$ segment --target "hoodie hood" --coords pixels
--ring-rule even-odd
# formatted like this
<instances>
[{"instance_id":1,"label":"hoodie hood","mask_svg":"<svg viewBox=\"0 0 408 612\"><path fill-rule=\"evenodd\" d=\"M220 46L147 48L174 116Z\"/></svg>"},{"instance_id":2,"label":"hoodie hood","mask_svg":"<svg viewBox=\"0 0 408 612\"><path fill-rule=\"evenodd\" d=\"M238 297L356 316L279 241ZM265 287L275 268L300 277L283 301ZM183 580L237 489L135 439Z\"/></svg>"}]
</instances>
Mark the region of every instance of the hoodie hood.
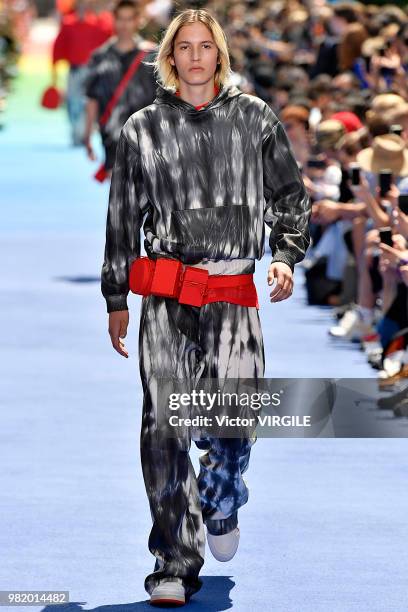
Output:
<instances>
[{"instance_id":1,"label":"hoodie hood","mask_svg":"<svg viewBox=\"0 0 408 612\"><path fill-rule=\"evenodd\" d=\"M157 87L156 92L156 96L154 100L154 104L163 104L178 108L183 111L191 114L202 113L222 106L229 101L243 93L236 85L221 85L218 94L204 107L200 110L197 110L193 105L176 95L174 91L164 87L156 80Z\"/></svg>"}]
</instances>

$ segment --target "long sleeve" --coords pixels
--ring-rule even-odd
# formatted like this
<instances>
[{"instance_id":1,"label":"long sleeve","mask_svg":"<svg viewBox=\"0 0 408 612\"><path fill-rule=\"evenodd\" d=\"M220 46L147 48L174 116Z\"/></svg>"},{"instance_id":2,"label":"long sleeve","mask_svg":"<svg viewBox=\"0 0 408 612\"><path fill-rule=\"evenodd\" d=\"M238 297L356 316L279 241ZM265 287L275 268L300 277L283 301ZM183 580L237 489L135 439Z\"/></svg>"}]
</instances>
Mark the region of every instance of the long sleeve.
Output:
<instances>
[{"instance_id":1,"label":"long sleeve","mask_svg":"<svg viewBox=\"0 0 408 612\"><path fill-rule=\"evenodd\" d=\"M68 34L67 27L63 23L61 28L53 44L52 49L52 64L54 65L60 60L64 60L68 59Z\"/></svg>"},{"instance_id":2,"label":"long sleeve","mask_svg":"<svg viewBox=\"0 0 408 612\"><path fill-rule=\"evenodd\" d=\"M108 312L128 309L127 298L129 291L128 275L130 265L134 259L140 256L140 233L143 217L143 208L145 201L142 177L140 167L140 157L137 144L131 144L126 133L131 131L133 143L136 132L131 126L130 118L122 129L116 152L116 159L112 174L107 215L106 232L106 241L101 276L101 290L106 302Z\"/></svg>"},{"instance_id":3,"label":"long sleeve","mask_svg":"<svg viewBox=\"0 0 408 612\"><path fill-rule=\"evenodd\" d=\"M280 261L288 264L293 272L294 265L302 260L310 243L309 222L311 214L311 201L306 189L291 146L283 126L271 109L268 107L262 141L263 177L265 203L264 221L271 229L269 241L273 257L272 262Z\"/></svg>"},{"instance_id":4,"label":"long sleeve","mask_svg":"<svg viewBox=\"0 0 408 612\"><path fill-rule=\"evenodd\" d=\"M83 89L87 98L99 100L100 96L100 91L101 87L100 83L101 79L99 75L100 57L98 53L93 52L90 57L87 63L87 73L83 82Z\"/></svg>"}]
</instances>

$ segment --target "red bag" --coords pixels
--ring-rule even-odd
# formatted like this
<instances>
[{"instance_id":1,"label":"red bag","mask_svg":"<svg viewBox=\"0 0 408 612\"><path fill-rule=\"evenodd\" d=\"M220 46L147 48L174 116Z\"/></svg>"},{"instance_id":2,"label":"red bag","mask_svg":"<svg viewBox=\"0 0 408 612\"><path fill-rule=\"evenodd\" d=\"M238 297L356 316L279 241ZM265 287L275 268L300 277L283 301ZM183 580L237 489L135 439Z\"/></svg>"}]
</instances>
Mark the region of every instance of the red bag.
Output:
<instances>
[{"instance_id":1,"label":"red bag","mask_svg":"<svg viewBox=\"0 0 408 612\"><path fill-rule=\"evenodd\" d=\"M178 300L179 302L196 306L201 306L203 301L203 297L207 287L208 277L209 275L208 270L196 268L187 267L184 274L182 286Z\"/></svg>"},{"instance_id":2,"label":"red bag","mask_svg":"<svg viewBox=\"0 0 408 612\"><path fill-rule=\"evenodd\" d=\"M156 260L150 289L153 294L165 297L177 297L179 292L181 277L183 266L181 261L167 258L160 258Z\"/></svg>"},{"instance_id":3,"label":"red bag","mask_svg":"<svg viewBox=\"0 0 408 612\"><path fill-rule=\"evenodd\" d=\"M177 297L179 290L183 265L180 261L167 258L161 258L156 261L151 260L147 257L142 256L134 260L131 266L129 276L129 287L132 292L142 295L148 295L151 293L165 297Z\"/></svg>"},{"instance_id":4,"label":"red bag","mask_svg":"<svg viewBox=\"0 0 408 612\"><path fill-rule=\"evenodd\" d=\"M130 268L129 279L129 287L132 292L142 295L149 295L152 282L155 265L155 262L146 257L138 257L132 264Z\"/></svg>"},{"instance_id":5,"label":"red bag","mask_svg":"<svg viewBox=\"0 0 408 612\"><path fill-rule=\"evenodd\" d=\"M107 171L104 164L102 164L94 175L94 177L97 181L102 183L107 179L108 175Z\"/></svg>"},{"instance_id":6,"label":"red bag","mask_svg":"<svg viewBox=\"0 0 408 612\"><path fill-rule=\"evenodd\" d=\"M182 261L161 257L154 261L145 256L134 259L129 272L129 288L132 292L145 296L150 294L177 299L179 303L200 307L205 304L216 301L224 301L259 308L256 290L252 274L230 275L209 275L208 270L187 266L183 269Z\"/></svg>"},{"instance_id":7,"label":"red bag","mask_svg":"<svg viewBox=\"0 0 408 612\"><path fill-rule=\"evenodd\" d=\"M48 109L52 110L56 109L61 105L63 97L60 91L56 87L50 86L43 92L41 100L41 106Z\"/></svg>"}]
</instances>

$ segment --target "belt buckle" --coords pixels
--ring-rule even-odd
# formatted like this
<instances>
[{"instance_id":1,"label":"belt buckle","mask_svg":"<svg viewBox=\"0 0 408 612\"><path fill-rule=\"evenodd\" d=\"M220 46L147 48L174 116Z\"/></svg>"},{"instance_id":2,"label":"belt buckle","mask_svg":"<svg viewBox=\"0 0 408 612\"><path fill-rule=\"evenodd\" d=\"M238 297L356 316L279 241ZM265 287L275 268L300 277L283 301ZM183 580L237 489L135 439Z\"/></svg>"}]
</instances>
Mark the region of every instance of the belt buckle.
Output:
<instances>
[{"instance_id":1,"label":"belt buckle","mask_svg":"<svg viewBox=\"0 0 408 612\"><path fill-rule=\"evenodd\" d=\"M204 296L207 290L209 272L207 270L189 266L187 266L184 271L182 278L179 296L178 299L179 303L195 306L202 306Z\"/></svg>"}]
</instances>

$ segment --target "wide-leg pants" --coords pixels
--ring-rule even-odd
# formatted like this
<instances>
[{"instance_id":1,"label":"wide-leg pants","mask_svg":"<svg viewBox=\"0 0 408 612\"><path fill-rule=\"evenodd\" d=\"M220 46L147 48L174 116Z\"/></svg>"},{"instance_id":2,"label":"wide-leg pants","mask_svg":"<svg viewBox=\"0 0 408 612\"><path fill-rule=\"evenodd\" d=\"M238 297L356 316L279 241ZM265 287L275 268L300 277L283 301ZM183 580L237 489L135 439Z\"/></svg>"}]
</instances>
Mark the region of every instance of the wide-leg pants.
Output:
<instances>
[{"instance_id":1,"label":"wide-leg pants","mask_svg":"<svg viewBox=\"0 0 408 612\"><path fill-rule=\"evenodd\" d=\"M230 378L262 378L264 374L264 348L259 316L257 308L221 302L215 302L198 307L181 304L175 299L149 295L142 298L139 334L139 364L144 396L140 444L142 468L153 523L148 542L149 549L156 558L154 571L145 578L145 589L149 594L163 579L181 582L185 587L187 599L201 588L202 582L198 576L204 562L205 542L204 523L218 510L228 517L236 516L237 509L247 502L249 490L242 476L248 466L251 447L256 440L256 435L241 439L209 438L195 442L198 447L207 451L200 458L200 471L197 478L188 452L175 444L160 449L157 440L157 418L162 407L157 404L157 389L161 377L174 377L197 381L202 377L223 379Z\"/></svg>"}]
</instances>

